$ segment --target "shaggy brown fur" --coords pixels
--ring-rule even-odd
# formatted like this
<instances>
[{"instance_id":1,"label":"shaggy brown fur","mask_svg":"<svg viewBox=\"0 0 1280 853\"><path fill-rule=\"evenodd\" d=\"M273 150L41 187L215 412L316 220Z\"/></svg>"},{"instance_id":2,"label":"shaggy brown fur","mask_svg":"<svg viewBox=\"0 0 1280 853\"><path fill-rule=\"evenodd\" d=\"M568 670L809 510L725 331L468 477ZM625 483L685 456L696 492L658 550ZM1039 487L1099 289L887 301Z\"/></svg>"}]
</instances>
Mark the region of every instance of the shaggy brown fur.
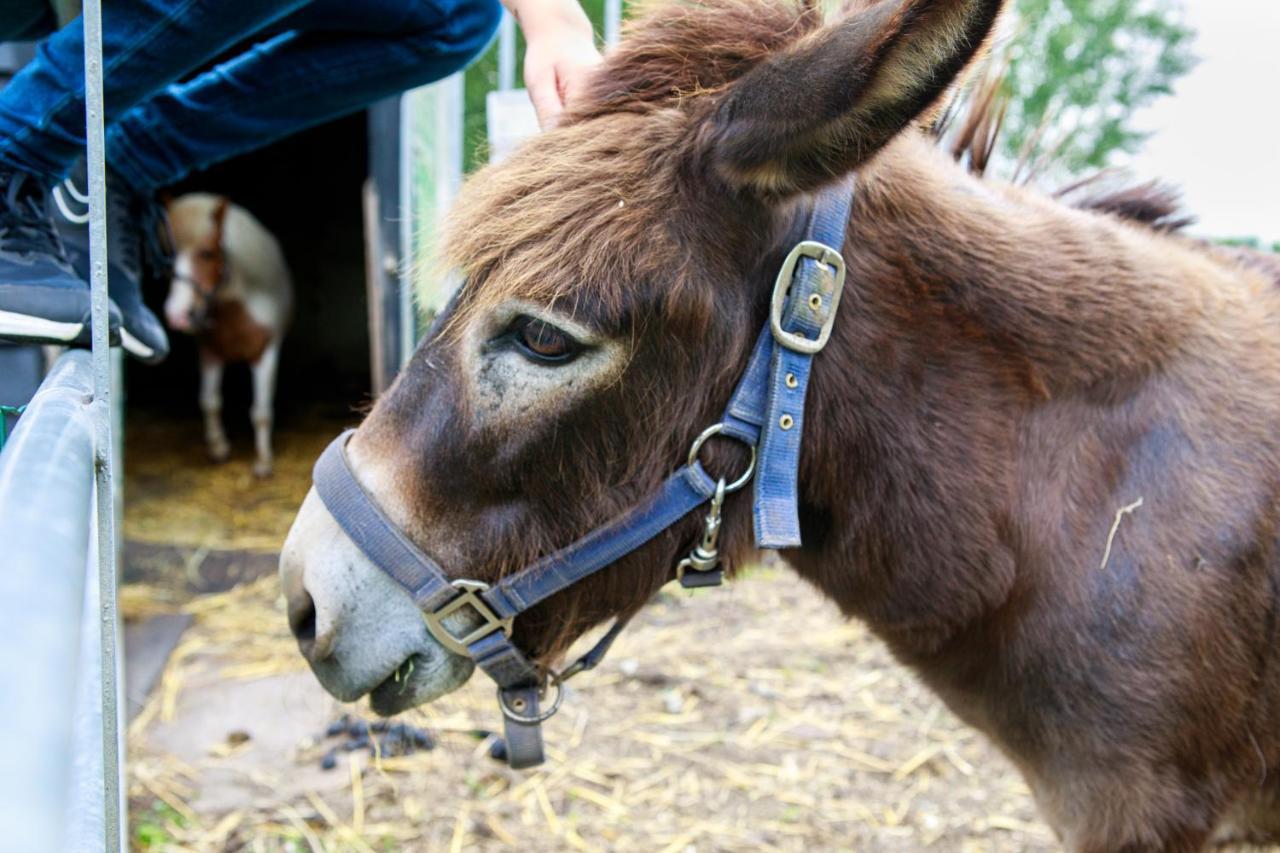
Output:
<instances>
[{"instance_id":1,"label":"shaggy brown fur","mask_svg":"<svg viewBox=\"0 0 1280 853\"><path fill-rule=\"evenodd\" d=\"M1084 211L1034 191L972 177L917 129L982 43L1001 4L992 0L893 0L858 4L847 18L824 27L814 9L777 0L717 0L664 7L636 23L562 126L469 182L454 216L450 253L468 280L444 321L460 334L431 336L352 441L353 452L397 484L381 503L456 574L488 580L574 539L645 496L681 460L692 437L718 417L761 325L772 280L811 190L854 168L859 178L845 254L850 276L831 345L815 361L800 470L805 548L783 554L799 574L877 632L956 712L995 740L1023 770L1047 818L1073 851L1196 850L1230 825L1255 835L1276 822L1272 768L1280 765L1280 669L1269 664L1276 654L1280 464L1280 302L1275 265L1253 254L1215 250L1159 229L1169 207L1150 192L1095 201ZM487 428L463 382L464 336L485 328L493 308L511 297L555 307L630 349L622 375L573 404L531 413L518 429ZM549 662L593 623L643 606L695 540L699 520L693 516L647 547L518 619L516 639ZM736 564L750 557L749 497L736 495L727 506L723 546ZM740 465L740 450L718 446L718 465Z\"/></svg>"}]
</instances>

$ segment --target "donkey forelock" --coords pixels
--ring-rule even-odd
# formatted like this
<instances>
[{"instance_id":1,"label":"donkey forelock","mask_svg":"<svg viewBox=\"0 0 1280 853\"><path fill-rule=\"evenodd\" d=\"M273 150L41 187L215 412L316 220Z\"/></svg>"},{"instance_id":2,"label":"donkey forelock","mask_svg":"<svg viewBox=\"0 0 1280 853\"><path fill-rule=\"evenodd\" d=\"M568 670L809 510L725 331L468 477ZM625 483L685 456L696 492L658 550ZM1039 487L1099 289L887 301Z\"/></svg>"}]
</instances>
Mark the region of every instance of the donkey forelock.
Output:
<instances>
[{"instance_id":1,"label":"donkey forelock","mask_svg":"<svg viewBox=\"0 0 1280 853\"><path fill-rule=\"evenodd\" d=\"M480 310L511 298L546 305L569 300L576 306L587 304L600 322L616 323L637 286L658 276L679 276L683 266L678 247L664 228L654 227L672 200L670 147L678 143L682 123L621 114L590 123L567 126L545 136L536 148L529 148L467 183L451 218L447 247L447 260L466 275L468 295Z\"/></svg>"},{"instance_id":2,"label":"donkey forelock","mask_svg":"<svg viewBox=\"0 0 1280 853\"><path fill-rule=\"evenodd\" d=\"M697 161L696 121L714 107L714 96L760 62L819 27L823 17L814 5L773 0L714 0L708 4L656 3L627 25L626 35L582 95L572 102L560 126L524 148L499 167L482 170L466 184L451 217L443 257L471 282L485 282L467 295L482 308L513 298L586 310L603 325L618 325L639 296L656 298L666 321L695 332L705 325L712 307L706 283L698 280L706 265L737 264L743 247L733 244L754 214L760 217L755 229L766 229L771 219L748 198L735 194L728 185L708 186ZM732 233L708 215L708 193L725 195L719 202L735 216Z\"/></svg>"}]
</instances>

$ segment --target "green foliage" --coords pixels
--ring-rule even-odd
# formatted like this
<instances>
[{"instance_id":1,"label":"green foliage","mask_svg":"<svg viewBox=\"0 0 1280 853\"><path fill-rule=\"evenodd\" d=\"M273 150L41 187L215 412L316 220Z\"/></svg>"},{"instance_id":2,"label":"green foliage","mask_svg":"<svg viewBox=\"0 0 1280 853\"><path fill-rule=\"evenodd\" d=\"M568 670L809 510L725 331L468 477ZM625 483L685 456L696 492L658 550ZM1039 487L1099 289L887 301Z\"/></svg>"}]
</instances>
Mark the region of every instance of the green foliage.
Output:
<instances>
[{"instance_id":1,"label":"green foliage","mask_svg":"<svg viewBox=\"0 0 1280 853\"><path fill-rule=\"evenodd\" d=\"M134 849L145 851L153 850L163 851L176 844L173 830L185 827L187 823L186 818L166 803L157 800L141 814L131 819L131 825Z\"/></svg>"},{"instance_id":2,"label":"green foliage","mask_svg":"<svg viewBox=\"0 0 1280 853\"><path fill-rule=\"evenodd\" d=\"M1239 247L1277 254L1280 254L1280 242L1268 244L1260 238L1255 236L1248 237L1233 237L1220 239L1216 241L1221 245L1233 247Z\"/></svg>"},{"instance_id":3,"label":"green foliage","mask_svg":"<svg viewBox=\"0 0 1280 853\"><path fill-rule=\"evenodd\" d=\"M1133 152L1146 138L1130 126L1134 113L1160 96L1171 94L1173 83L1196 63L1189 46L1195 33L1182 22L1183 0L1016 0L1013 35L1008 45L1009 68L1005 84L1011 100L1004 138L1005 151L1015 160L1028 150L1033 158L1046 155L1070 172L1107 166L1116 152Z\"/></svg>"},{"instance_id":4,"label":"green foliage","mask_svg":"<svg viewBox=\"0 0 1280 853\"><path fill-rule=\"evenodd\" d=\"M486 94L498 88L498 47L496 38L486 52L465 72L464 81L465 99L464 122L464 171L469 173L487 161L486 146L487 127L486 122ZM517 36L517 82L520 78L520 64L523 59L523 37Z\"/></svg>"},{"instance_id":5,"label":"green foliage","mask_svg":"<svg viewBox=\"0 0 1280 853\"><path fill-rule=\"evenodd\" d=\"M1247 248L1257 250L1262 248L1262 241L1255 235L1250 237L1233 237L1223 238L1217 241L1221 245L1231 247Z\"/></svg>"}]
</instances>

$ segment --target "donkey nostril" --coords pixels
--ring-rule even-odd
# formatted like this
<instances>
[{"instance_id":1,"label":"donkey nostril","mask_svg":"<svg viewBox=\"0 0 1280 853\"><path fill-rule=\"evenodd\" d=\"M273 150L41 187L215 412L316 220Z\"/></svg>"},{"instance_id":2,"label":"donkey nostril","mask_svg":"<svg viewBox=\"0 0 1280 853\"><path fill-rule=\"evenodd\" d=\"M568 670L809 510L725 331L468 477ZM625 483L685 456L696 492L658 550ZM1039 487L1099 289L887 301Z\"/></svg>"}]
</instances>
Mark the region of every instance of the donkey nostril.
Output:
<instances>
[{"instance_id":1,"label":"donkey nostril","mask_svg":"<svg viewBox=\"0 0 1280 853\"><path fill-rule=\"evenodd\" d=\"M332 625L321 632L317 633L317 613L313 598L304 590L301 594L301 598L291 603L288 612L290 627L298 642L301 651L306 658L314 664L328 659L333 653L336 637Z\"/></svg>"},{"instance_id":2,"label":"donkey nostril","mask_svg":"<svg viewBox=\"0 0 1280 853\"><path fill-rule=\"evenodd\" d=\"M298 641L298 647L302 652L302 656L313 663L318 663L333 654L334 637L332 628L316 633L316 607L314 599L303 588L302 596L289 604L289 627Z\"/></svg>"},{"instance_id":3,"label":"donkey nostril","mask_svg":"<svg viewBox=\"0 0 1280 853\"><path fill-rule=\"evenodd\" d=\"M331 628L316 635L313 640L301 641L309 648L303 648L307 656L313 663L318 663L331 657L333 653L336 639L335 633Z\"/></svg>"},{"instance_id":4,"label":"donkey nostril","mask_svg":"<svg viewBox=\"0 0 1280 853\"><path fill-rule=\"evenodd\" d=\"M316 611L312 597L304 589L299 600L291 601L288 610L288 617L291 630L299 641L314 641L316 624Z\"/></svg>"}]
</instances>

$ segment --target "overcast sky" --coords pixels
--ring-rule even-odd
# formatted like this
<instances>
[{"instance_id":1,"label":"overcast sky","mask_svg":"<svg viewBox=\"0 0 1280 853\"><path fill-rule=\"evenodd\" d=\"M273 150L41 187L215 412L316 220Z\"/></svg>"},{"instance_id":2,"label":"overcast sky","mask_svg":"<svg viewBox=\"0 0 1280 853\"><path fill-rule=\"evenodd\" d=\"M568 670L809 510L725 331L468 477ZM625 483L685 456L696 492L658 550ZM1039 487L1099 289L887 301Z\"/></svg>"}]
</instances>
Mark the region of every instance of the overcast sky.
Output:
<instances>
[{"instance_id":1,"label":"overcast sky","mask_svg":"<svg viewBox=\"0 0 1280 853\"><path fill-rule=\"evenodd\" d=\"M1129 165L1140 177L1161 177L1183 187L1187 208L1201 219L1194 232L1210 236L1259 236L1268 241L1280 241L1280 3L1275 0L1185 0L1189 22L1198 32L1193 48L1201 63L1177 84L1174 96L1163 100L1139 116L1138 126L1156 133Z\"/></svg>"}]
</instances>

